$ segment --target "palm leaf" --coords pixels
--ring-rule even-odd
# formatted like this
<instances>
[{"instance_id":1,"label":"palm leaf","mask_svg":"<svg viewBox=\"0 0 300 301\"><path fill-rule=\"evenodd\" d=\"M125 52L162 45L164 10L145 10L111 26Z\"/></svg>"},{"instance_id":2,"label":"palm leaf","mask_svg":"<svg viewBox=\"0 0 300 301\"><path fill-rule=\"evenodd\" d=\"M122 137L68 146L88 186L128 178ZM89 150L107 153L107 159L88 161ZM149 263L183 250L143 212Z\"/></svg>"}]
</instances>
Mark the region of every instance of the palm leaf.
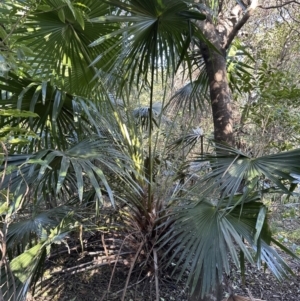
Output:
<instances>
[{"instance_id":1,"label":"palm leaf","mask_svg":"<svg viewBox=\"0 0 300 301\"><path fill-rule=\"evenodd\" d=\"M122 53L119 58L115 63L115 68L111 69L111 73L120 74L124 82L128 81L130 87L134 82L138 86L142 83L147 83L150 69L153 65L165 73L162 65L170 67L166 71L167 76L171 74L177 67L181 57L187 57L187 51L190 29L187 15L188 7L186 3L178 0L172 1L167 0L163 1L152 0L147 2L136 0L132 0L125 3L122 1L112 0L105 2L113 7L117 15L105 15L89 20L94 23L117 24L121 21L124 25L121 29L112 32L96 40L91 46L96 46L112 38L119 37L119 43ZM93 63L100 62L101 54ZM197 31L196 26L193 30Z\"/></svg>"},{"instance_id":2,"label":"palm leaf","mask_svg":"<svg viewBox=\"0 0 300 301\"><path fill-rule=\"evenodd\" d=\"M190 114L208 112L207 104L209 103L209 97L208 93L209 89L208 80L203 57L201 51L200 40L194 37L192 45L193 47L189 53L189 59L190 63L187 67L188 72L194 71L197 75L196 79L188 83L177 91L170 99L166 107L168 109L174 111L182 108L184 112L186 111ZM253 76L251 72L254 68L250 65L254 60L253 58L241 44L238 40L235 40L228 51L227 60L227 72L230 86L232 91L245 92L249 92L251 89L251 80Z\"/></svg>"},{"instance_id":3,"label":"palm leaf","mask_svg":"<svg viewBox=\"0 0 300 301\"><path fill-rule=\"evenodd\" d=\"M265 262L277 278L281 280L292 272L290 268L270 245L273 241L277 246L282 247L272 236L267 224L266 214L267 210L264 205L260 202L261 194L265 189L260 183L261 177L271 180L277 189L285 193L290 193L286 187L295 181L294 175L299 174L299 167L295 163L300 155L300 149L287 152L255 158L251 158L237 150L226 146L219 145L217 155L201 155L196 162L200 163L210 161L211 171L199 178L198 182L188 190L181 190L182 197L178 200L179 204L186 204L173 209L171 217L165 224L169 229L159 242L164 246L169 245L168 253L172 250L172 255L169 263L176 262L175 272L180 269L179 278L183 275L184 271L188 269L190 273L188 280L194 289L200 277L205 276L201 281L202 294L207 293L216 284L221 282L223 270L228 274L230 271L226 255L228 251L236 266L240 265L237 249L241 250L244 255L250 262L254 261L252 254L242 239L245 239L255 253L255 258L260 268L261 261ZM239 193L241 185L244 193ZM291 254L285 247L281 248Z\"/></svg>"},{"instance_id":4,"label":"palm leaf","mask_svg":"<svg viewBox=\"0 0 300 301\"><path fill-rule=\"evenodd\" d=\"M91 79L95 76L95 72L94 68L89 68L90 63L99 53L103 53L111 44L106 44L89 49L88 45L99 36L100 33L104 34L116 28L115 25L92 24L86 20L92 18L100 14L107 14L109 7L102 1L96 1L86 0L80 5L70 1L59 0L54 2L49 0L44 0L32 10L27 11L22 27L16 29L13 33L17 38L17 42L22 43L31 48L33 53L28 59L34 73L49 79L54 71L58 75L57 79L63 78L64 84L67 89L77 93L84 93L89 96L95 84L91 84ZM116 47L104 56L108 60L117 51Z\"/></svg>"},{"instance_id":5,"label":"palm leaf","mask_svg":"<svg viewBox=\"0 0 300 301\"><path fill-rule=\"evenodd\" d=\"M190 82L178 90L170 99L165 107L165 110L169 110L175 112L180 109L181 109L191 115L200 113L202 115L203 113L208 111L207 105L208 103L208 79L205 73L201 72L198 77L195 81Z\"/></svg>"},{"instance_id":6,"label":"palm leaf","mask_svg":"<svg viewBox=\"0 0 300 301\"><path fill-rule=\"evenodd\" d=\"M58 244L63 242L65 237L71 230L72 216L69 214L64 214L63 219L62 217L58 223L56 217L56 226L50 225L50 231L44 231L43 235L33 247L29 248L19 255L14 257L6 266L1 266L1 292L3 296L3 301L16 300L23 300L26 296L31 284L34 284L42 274L43 265L47 255L49 255L51 244L55 243ZM29 234L30 228L22 229L20 225L14 227L14 231ZM51 213L55 215L55 212Z\"/></svg>"},{"instance_id":7,"label":"palm leaf","mask_svg":"<svg viewBox=\"0 0 300 301\"><path fill-rule=\"evenodd\" d=\"M43 248L43 243L39 243L25 252L18 256L14 258L11 262L9 267L7 267L11 272L8 271L2 268L1 275L1 289L3 297L3 301L16 300L23 300L25 297L30 284L32 279L32 276L38 268L41 263L40 261L45 257L45 251L47 251Z\"/></svg>"},{"instance_id":8,"label":"palm leaf","mask_svg":"<svg viewBox=\"0 0 300 301\"><path fill-rule=\"evenodd\" d=\"M274 249L270 248L271 235L265 220L260 229L259 235L256 238L254 230L257 223L260 210L265 207L262 203L256 202L244 203L243 207L237 206L233 209L227 207L219 208L210 201L202 200L193 205L190 205L184 208L180 207L174 211L174 214L168 222L170 229L161 239L162 247L169 243L171 243L167 252L173 250L172 255L168 263L175 262L175 267L174 272L180 270L178 277L180 278L186 270L189 270L189 276L188 281L193 287L192 292L198 282L199 277L205 275L201 282L201 286L202 296L209 292L214 285L222 281L222 272L230 273L230 266L228 262L227 251L229 253L235 265L239 267L240 265L238 253L238 249L242 250L247 260L254 264L252 253L242 239L243 238L247 241L252 249L256 252L258 261L265 261L270 269L279 280L291 273L291 270ZM254 242L257 238L257 244Z\"/></svg>"},{"instance_id":9,"label":"palm leaf","mask_svg":"<svg viewBox=\"0 0 300 301\"><path fill-rule=\"evenodd\" d=\"M154 103L152 107L152 121L151 123L149 119L150 117L150 107L144 106L146 107L140 107L133 110L133 115L136 120L136 121L139 126L140 124L143 129L147 130L147 129L150 123L151 127L154 123L158 128L159 126L161 116L162 117L164 122L165 121L167 120L166 117L160 115L162 114L162 104L160 103Z\"/></svg>"},{"instance_id":10,"label":"palm leaf","mask_svg":"<svg viewBox=\"0 0 300 301\"><path fill-rule=\"evenodd\" d=\"M56 208L45 210L42 205L37 202L33 205L36 212L26 213L29 211L24 208L22 212L28 215L20 221L13 222L9 226L7 236L7 246L11 251L18 245L18 250L24 252L27 245L32 243L32 241L36 239L41 240L45 239L45 235L52 229L57 226L58 222L64 218L72 210L65 206L61 206Z\"/></svg>"},{"instance_id":11,"label":"palm leaf","mask_svg":"<svg viewBox=\"0 0 300 301\"><path fill-rule=\"evenodd\" d=\"M29 77L19 77L12 73L6 78L0 78L0 89L9 93L9 98L2 101L5 106L6 115L4 112L0 118L0 127L5 128L8 126L12 128L17 128L22 126L23 131L34 132L39 136L38 138L31 135L30 147L26 150L33 152L43 148L58 147L61 149L67 149L73 143L87 136L96 132L100 135L99 124L103 110L106 110L106 115L113 113L108 111L109 106L107 103L108 95L103 94L94 99L93 101L67 93L65 91L54 86L48 81L36 81ZM30 117L28 114L24 115L24 111L28 112L32 112ZM21 110L18 114L14 110ZM14 114L7 114L10 112L15 112Z\"/></svg>"},{"instance_id":12,"label":"palm leaf","mask_svg":"<svg viewBox=\"0 0 300 301\"><path fill-rule=\"evenodd\" d=\"M26 162L24 155L20 158L19 156L11 157L8 166L15 165L15 170L6 175L2 184L4 188L9 188L14 195L15 209L22 203L24 207L30 199L25 202L20 202L29 187L32 195L35 190L37 194L48 193L54 197L59 194L61 203L67 202L69 198L74 195L74 189L77 190L80 202L83 200L83 192L87 189L93 189L97 194L96 207L98 211L103 202L103 193L106 194L114 206L114 195L110 186L110 182L109 178L111 174L120 181L124 181L124 185L127 183L131 188L133 184L132 179L128 178L128 173L131 169L131 161L121 152L112 146L109 141L95 137L96 138L85 140L64 152L56 150L45 150L41 151L34 156L30 156L30 161Z\"/></svg>"},{"instance_id":13,"label":"palm leaf","mask_svg":"<svg viewBox=\"0 0 300 301\"><path fill-rule=\"evenodd\" d=\"M182 137L181 137L172 143L170 146L171 149L181 146L182 147L188 147L192 148L196 143L200 141L201 143L203 142L202 139L204 135L202 128L198 127L193 129L188 133Z\"/></svg>"},{"instance_id":14,"label":"palm leaf","mask_svg":"<svg viewBox=\"0 0 300 301\"><path fill-rule=\"evenodd\" d=\"M260 176L273 182L274 186L278 188L285 193L290 194L289 190L285 184L291 184L294 179L291 175L291 173L299 174L300 167L295 164L300 156L300 150L298 149L290 151L256 158L252 158L235 149L226 147L219 147L218 149L228 153L223 154L202 156L195 160L196 162L211 161L211 172L206 175L201 181L200 186L203 185L210 188L202 190L204 194L210 194L212 189L216 189L220 194L221 190L224 197L230 195L232 196L240 191L242 186L245 189L255 190L260 183Z\"/></svg>"}]
</instances>

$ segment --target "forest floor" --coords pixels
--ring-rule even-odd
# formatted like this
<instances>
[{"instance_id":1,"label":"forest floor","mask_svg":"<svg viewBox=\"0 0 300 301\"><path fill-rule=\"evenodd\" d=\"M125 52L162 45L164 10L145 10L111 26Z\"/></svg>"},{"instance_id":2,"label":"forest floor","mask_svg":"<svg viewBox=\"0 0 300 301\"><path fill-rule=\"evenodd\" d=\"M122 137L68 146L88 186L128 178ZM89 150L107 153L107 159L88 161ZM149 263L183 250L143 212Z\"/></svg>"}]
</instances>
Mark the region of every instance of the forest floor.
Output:
<instances>
[{"instance_id":1,"label":"forest floor","mask_svg":"<svg viewBox=\"0 0 300 301\"><path fill-rule=\"evenodd\" d=\"M44 279L37 287L34 296L29 296L26 301L117 301L122 300L122 296L132 260L133 255L129 252L123 252L122 256L125 260L116 264L116 256L111 254L111 246L103 249L103 242L104 236L96 233L87 239L84 252L78 252L81 248L78 240L76 246L69 245L70 249L63 245L59 247L47 261ZM294 276L279 282L268 269L264 270L263 266L259 271L256 266L247 264L244 284L241 277L241 273L233 265L230 277L224 282L224 299L231 293L241 296L249 297L249 292L255 298L268 301L300 301L300 261L282 252L278 251L294 272ZM271 219L271 225L276 238L300 256L300 217L299 206L283 207L273 208ZM155 278L151 271L141 273L138 267L132 271L126 292L125 301L156 301ZM188 301L188 290L185 286L186 273L181 281L177 282L176 276L164 271L159 277L160 301ZM116 237L112 238L106 236L104 241L117 240ZM115 249L114 254L119 253Z\"/></svg>"}]
</instances>

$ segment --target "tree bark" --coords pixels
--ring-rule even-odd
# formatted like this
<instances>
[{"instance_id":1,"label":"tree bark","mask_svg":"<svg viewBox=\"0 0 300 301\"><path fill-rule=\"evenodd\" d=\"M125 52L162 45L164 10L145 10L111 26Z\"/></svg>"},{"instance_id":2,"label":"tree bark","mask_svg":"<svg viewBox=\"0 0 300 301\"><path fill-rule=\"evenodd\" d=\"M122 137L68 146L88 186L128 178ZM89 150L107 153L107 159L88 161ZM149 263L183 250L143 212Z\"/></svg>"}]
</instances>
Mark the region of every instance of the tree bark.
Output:
<instances>
[{"instance_id":1,"label":"tree bark","mask_svg":"<svg viewBox=\"0 0 300 301\"><path fill-rule=\"evenodd\" d=\"M253 13L258 4L258 0L253 0L243 4L248 6L244 14L243 9L240 5L235 5L232 9L227 19L222 19L221 14L217 24L213 21L211 16L205 12L207 16L206 21L197 21L196 24L201 30L204 36L215 48L215 50L204 41L199 41L199 47L204 60L210 88L210 98L211 102L214 128L214 138L217 143L225 143L229 145L234 145L233 128L233 120L231 103L232 101L232 96L227 77L226 58L226 52L234 38ZM205 274L198 281L196 289L190 297L190 301L222 301L222 283L218 282L211 292L203 297L201 297L201 282ZM202 10L200 4L198 9ZM195 3L200 1L195 1Z\"/></svg>"},{"instance_id":2,"label":"tree bark","mask_svg":"<svg viewBox=\"0 0 300 301\"><path fill-rule=\"evenodd\" d=\"M243 14L243 8L238 4L232 8L228 17L224 19L220 15L217 23L213 21L211 16L206 12L207 17L205 21L197 21L197 25L202 31L206 39L214 46L216 50L212 49L204 41L200 41L200 49L205 62L206 70L208 77L210 89L210 97L211 101L214 127L214 138L217 143L225 143L231 145L234 143L233 134L233 123L231 103L232 97L227 77L226 60L226 52L235 37L256 9L258 4L258 0L252 0L250 5L250 1L247 1L248 5L246 12ZM244 7L246 5L243 1Z\"/></svg>"},{"instance_id":3,"label":"tree bark","mask_svg":"<svg viewBox=\"0 0 300 301\"><path fill-rule=\"evenodd\" d=\"M227 78L226 61L226 51L221 46L221 39L218 34L215 25L209 20L202 22L201 27L205 37L214 45L217 51L213 50L204 42L200 42L200 49L205 62L206 70L208 76L210 91L210 97L212 109L214 128L214 138L217 143L226 143L232 145L233 143L233 123L231 103L231 99L232 97Z\"/></svg>"}]
</instances>

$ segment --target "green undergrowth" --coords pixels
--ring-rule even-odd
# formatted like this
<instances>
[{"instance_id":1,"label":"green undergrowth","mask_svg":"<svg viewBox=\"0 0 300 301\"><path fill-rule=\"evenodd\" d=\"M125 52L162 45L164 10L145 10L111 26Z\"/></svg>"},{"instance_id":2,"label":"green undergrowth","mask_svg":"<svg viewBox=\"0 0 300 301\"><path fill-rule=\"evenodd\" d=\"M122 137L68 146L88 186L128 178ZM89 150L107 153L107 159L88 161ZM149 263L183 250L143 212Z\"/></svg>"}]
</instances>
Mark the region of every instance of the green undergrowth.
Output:
<instances>
[{"instance_id":1,"label":"green undergrowth","mask_svg":"<svg viewBox=\"0 0 300 301\"><path fill-rule=\"evenodd\" d=\"M267 201L269 204L269 208L270 212L269 216L271 229L276 239L283 244L293 251L296 255L300 256L300 197L294 197L288 200L278 196L277 200Z\"/></svg>"}]
</instances>

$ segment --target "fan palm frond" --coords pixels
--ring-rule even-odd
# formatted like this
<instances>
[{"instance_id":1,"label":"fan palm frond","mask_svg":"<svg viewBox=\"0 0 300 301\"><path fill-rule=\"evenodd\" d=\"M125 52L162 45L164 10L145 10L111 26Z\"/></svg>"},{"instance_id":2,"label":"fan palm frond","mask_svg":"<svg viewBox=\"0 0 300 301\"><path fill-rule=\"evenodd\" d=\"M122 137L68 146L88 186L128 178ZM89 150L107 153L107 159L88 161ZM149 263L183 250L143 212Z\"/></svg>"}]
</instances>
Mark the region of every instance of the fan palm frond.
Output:
<instances>
[{"instance_id":1,"label":"fan palm frond","mask_svg":"<svg viewBox=\"0 0 300 301\"><path fill-rule=\"evenodd\" d=\"M218 149L226 153L224 154L210 155L198 157L200 158L195 160L199 162L206 161L210 161L211 166L211 170L203 179L204 186L209 187L207 190L208 195L210 189L216 189L220 194L221 190L224 197L241 192L241 186L244 193L257 189L257 185L261 185L262 180L269 180L278 188L285 193L289 194L291 193L285 185L291 185L294 179L290 174L299 174L300 167L295 164L295 160L300 157L300 150L297 149L290 151L256 158L252 158L233 148L219 146ZM203 193L206 194L206 190L204 189Z\"/></svg>"},{"instance_id":2,"label":"fan palm frond","mask_svg":"<svg viewBox=\"0 0 300 301\"><path fill-rule=\"evenodd\" d=\"M2 91L9 93L9 97L2 100L3 105L5 109L1 115L0 126L3 130L8 126L15 129L20 128L31 137L27 151L32 152L37 151L42 148L59 147L59 149L66 149L72 144L86 137L95 133L101 134L99 127L101 117L105 109L107 116L113 112L107 112L112 108L107 104L108 96L106 93L99 96L92 101L84 97L77 96L69 93L55 86L49 81L43 81L35 80L30 77L19 77L12 73L9 73L9 77L0 77L0 87ZM19 114L12 110L20 110ZM15 114L7 114L12 111ZM29 132L35 133L30 136ZM24 111L28 112L25 115Z\"/></svg>"},{"instance_id":3,"label":"fan palm frond","mask_svg":"<svg viewBox=\"0 0 300 301\"><path fill-rule=\"evenodd\" d=\"M0 271L1 275L0 279L1 287L1 295L3 296L3 300L23 300L25 297L30 287L30 285L36 282L42 274L43 266L46 257L50 252L50 248L51 244L55 243L59 244L63 242L65 238L72 229L76 229L69 226L72 221L70 214L65 214L63 218L54 226L50 228L42 228L43 232L37 243L30 242L31 244L27 242L27 247L24 252L14 257L10 262L2 265ZM21 232L29 234L25 232L31 228L22 229L15 227L14 230L16 233ZM35 246L30 247L33 243ZM55 212L51 213L55 215Z\"/></svg>"},{"instance_id":4,"label":"fan palm frond","mask_svg":"<svg viewBox=\"0 0 300 301\"><path fill-rule=\"evenodd\" d=\"M167 120L167 118L163 116L161 116L162 112L162 103L158 102L157 102L153 104L152 109L152 115L151 113L152 118L152 122L151 123L149 119L150 117L149 110L150 112L150 107L140 107L133 110L133 115L137 122L137 124L140 124L143 129L147 130L149 124L153 125L153 123L158 127L159 127L160 119L161 117L163 122Z\"/></svg>"},{"instance_id":5,"label":"fan palm frond","mask_svg":"<svg viewBox=\"0 0 300 301\"><path fill-rule=\"evenodd\" d=\"M61 206L54 208L46 210L39 204L37 203L32 205L35 207L34 211L30 212L25 208L21 210L24 215L28 215L24 219L10 223L8 228L7 237L7 249L14 250L15 246L18 245L18 252L25 252L27 245L32 243L33 240L42 240L46 237L48 232L52 229L56 227L59 222L71 212L71 208L65 206Z\"/></svg>"},{"instance_id":6,"label":"fan palm frond","mask_svg":"<svg viewBox=\"0 0 300 301\"><path fill-rule=\"evenodd\" d=\"M169 263L176 262L176 264L174 272L180 270L179 279L187 269L189 273L188 283L190 283L194 289L198 282L200 277L204 276L201 281L202 285L201 290L203 296L207 293L217 284L221 282L223 272L230 273L230 266L227 253L229 253L235 265L239 268L240 262L238 253L240 249L248 261L254 264L255 256L257 262L264 261L277 278L281 279L292 273L290 268L275 250L270 245L273 240L264 215L260 216L261 210L267 211L263 204L259 202L254 202L244 203L243 206L237 206L233 209L228 207L218 208L214 202L202 199L194 205L190 205L184 208L180 207L174 210L174 214L167 223L171 226L169 231L161 238L162 246L171 243L168 252L173 251ZM246 240L247 244L243 241Z\"/></svg>"},{"instance_id":7,"label":"fan palm frond","mask_svg":"<svg viewBox=\"0 0 300 301\"><path fill-rule=\"evenodd\" d=\"M13 32L16 42L25 45L33 51L27 59L31 66L31 72L47 79L52 78L62 84L62 78L66 88L73 93L82 94L90 96L95 86L91 81L95 74L95 68L89 67L93 59L100 53L105 57L106 61L110 61L112 56L118 51L118 47L113 48L111 43L105 43L92 48L87 46L102 34L104 35L118 28L113 24L91 24L88 20L100 15L104 15L109 13L109 7L104 1L97 1L85 0L79 5L70 1L61 0L57 1L46 0L34 6L28 3L28 11L22 2L23 11L18 10L18 4L12 3L13 7L17 12L18 17L23 18L22 27L18 26ZM58 75L54 79L52 75L54 73ZM110 52L104 52L111 47Z\"/></svg>"},{"instance_id":8,"label":"fan palm frond","mask_svg":"<svg viewBox=\"0 0 300 301\"><path fill-rule=\"evenodd\" d=\"M271 245L271 243L275 244L290 255L295 256L272 237L267 221L267 209L262 202L262 194L268 191L261 182L266 179L274 183L274 189L288 194L292 193L288 186L293 186L296 178L300 171L300 167L295 164L300 155L300 149L252 159L234 148L219 145L217 155L201 155L194 163L203 163L209 161L211 165L211 170L198 178L197 183L190 188L181 191L181 196L178 200L178 208L172 209L170 219L164 224L170 227L166 234L161 237L162 246L170 244L168 252L172 251L172 256L168 263L176 262L175 270L180 269L180 278L187 268L190 272L188 281L194 288L201 277L202 293L203 295L221 281L223 272L230 273L227 255L228 252L234 263L239 267L240 263L237 250L241 250L247 260L258 263L265 262L269 268L279 280L293 272Z\"/></svg>"},{"instance_id":9,"label":"fan palm frond","mask_svg":"<svg viewBox=\"0 0 300 301\"><path fill-rule=\"evenodd\" d=\"M173 112L181 109L185 112L192 115L200 112L200 114L208 111L207 105L208 103L208 79L205 73L200 73L199 77L194 81L188 83L177 91L170 99L165 107L166 110L170 110Z\"/></svg>"},{"instance_id":10,"label":"fan palm frond","mask_svg":"<svg viewBox=\"0 0 300 301\"><path fill-rule=\"evenodd\" d=\"M189 6L183 1L161 1L153 0L145 2L136 0L126 2L115 0L105 2L113 6L116 13L115 15L106 15L96 18L90 19L91 23L116 24L121 23L125 25L118 30L101 37L93 42L91 46L97 46L112 38L119 37L118 45L122 48L122 53L115 62L115 66L111 72L118 74L122 77L124 82L129 82L129 87L134 83L138 85L148 82L149 71L154 67L159 69L168 75L172 74L177 68L180 58L187 58L187 49L190 42L189 29L194 26L188 20ZM205 19L204 15L194 12L193 18ZM204 39L196 27L193 29L200 38ZM94 61L95 65L102 57L101 53Z\"/></svg>"},{"instance_id":11,"label":"fan palm frond","mask_svg":"<svg viewBox=\"0 0 300 301\"><path fill-rule=\"evenodd\" d=\"M93 188L97 196L96 208L97 212L103 201L103 191L114 205L114 195L108 182L109 173L112 173L122 181L122 179L128 182L132 186L134 181L130 180L129 174L134 172L131 168L127 157L120 151L114 148L109 141L96 137L83 141L64 152L56 150L44 150L30 156L30 160L25 162L19 166L16 166L27 157L9 157L10 161L8 166L13 165L17 167L10 173L6 173L5 178L2 184L4 188L9 188L11 192L15 194L15 198L16 202L20 202L20 197L24 195L30 185L32 193L35 190L40 193L47 193L53 195L54 199L57 195L61 195L60 200L62 201L68 195L70 198L74 193L74 189L77 189L77 193L80 201L82 201L84 190L88 182ZM12 161L12 158L16 159L16 163Z\"/></svg>"},{"instance_id":12,"label":"fan palm frond","mask_svg":"<svg viewBox=\"0 0 300 301\"><path fill-rule=\"evenodd\" d=\"M201 145L203 144L203 139L204 133L202 128L198 127L193 129L192 129L190 133L188 133L182 137L173 142L170 147L172 149L178 147L188 147L192 148L196 143L200 141Z\"/></svg>"},{"instance_id":13,"label":"fan palm frond","mask_svg":"<svg viewBox=\"0 0 300 301\"><path fill-rule=\"evenodd\" d=\"M190 114L197 112L208 112L209 94L209 89L207 73L206 73L204 60L200 48L199 40L193 38L193 47L189 54L189 59L192 66L187 66L189 71L192 67L197 75L196 79L188 83L177 91L171 98L165 108L174 111L181 109L185 112L186 111ZM255 62L253 58L237 38L232 44L227 56L227 72L230 86L232 91L238 91L239 93L252 91L251 80L253 77L250 70L253 70L251 63Z\"/></svg>"}]
</instances>

